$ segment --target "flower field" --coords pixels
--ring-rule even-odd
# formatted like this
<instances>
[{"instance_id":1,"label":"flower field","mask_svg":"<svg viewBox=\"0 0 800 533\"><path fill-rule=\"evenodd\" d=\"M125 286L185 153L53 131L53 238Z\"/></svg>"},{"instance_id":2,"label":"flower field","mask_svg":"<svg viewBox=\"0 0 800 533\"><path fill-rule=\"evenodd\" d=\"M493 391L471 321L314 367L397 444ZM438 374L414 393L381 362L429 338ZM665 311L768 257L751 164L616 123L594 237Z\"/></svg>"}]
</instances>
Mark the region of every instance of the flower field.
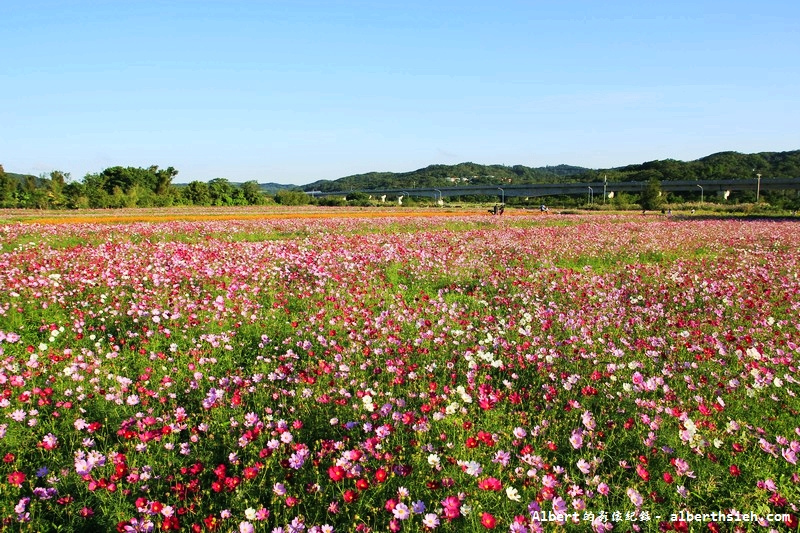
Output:
<instances>
[{"instance_id":1,"label":"flower field","mask_svg":"<svg viewBox=\"0 0 800 533\"><path fill-rule=\"evenodd\" d=\"M4 224L0 233L0 529L14 531L214 531L296 533L395 531L782 531L798 529L800 499L800 227L796 222L693 220L635 216L485 216L346 217L100 223Z\"/></svg>"}]
</instances>

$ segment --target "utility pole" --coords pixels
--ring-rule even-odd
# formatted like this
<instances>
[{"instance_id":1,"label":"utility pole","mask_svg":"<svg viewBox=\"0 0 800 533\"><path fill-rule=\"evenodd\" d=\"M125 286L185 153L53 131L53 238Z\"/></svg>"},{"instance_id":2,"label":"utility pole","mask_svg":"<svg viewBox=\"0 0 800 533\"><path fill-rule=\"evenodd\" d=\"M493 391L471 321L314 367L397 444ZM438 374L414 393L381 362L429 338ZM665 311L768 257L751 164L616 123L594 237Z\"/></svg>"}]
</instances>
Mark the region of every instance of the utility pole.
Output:
<instances>
[{"instance_id":1,"label":"utility pole","mask_svg":"<svg viewBox=\"0 0 800 533\"><path fill-rule=\"evenodd\" d=\"M760 192L760 188L761 174L759 173L757 173L757 188L756 203L759 203Z\"/></svg>"}]
</instances>

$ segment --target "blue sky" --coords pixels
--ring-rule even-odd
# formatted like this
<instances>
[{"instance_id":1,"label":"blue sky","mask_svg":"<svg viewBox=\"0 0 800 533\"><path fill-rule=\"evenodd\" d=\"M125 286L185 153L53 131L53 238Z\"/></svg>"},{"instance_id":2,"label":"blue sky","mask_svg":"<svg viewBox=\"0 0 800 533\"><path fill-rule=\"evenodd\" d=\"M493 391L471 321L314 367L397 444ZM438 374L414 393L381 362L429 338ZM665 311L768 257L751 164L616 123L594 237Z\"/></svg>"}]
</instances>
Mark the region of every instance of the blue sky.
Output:
<instances>
[{"instance_id":1,"label":"blue sky","mask_svg":"<svg viewBox=\"0 0 800 533\"><path fill-rule=\"evenodd\" d=\"M37 174L59 168L77 179L110 166L175 166L179 182L217 178L301 184L370 171L409 171L432 164L476 163L539 166L566 163L599 169L665 158L693 160L718 151L760 152L800 149L800 2L769 0L759 2L675 1L664 2L407 0L144 1L25 1L0 4L0 162L7 171Z\"/></svg>"}]
</instances>

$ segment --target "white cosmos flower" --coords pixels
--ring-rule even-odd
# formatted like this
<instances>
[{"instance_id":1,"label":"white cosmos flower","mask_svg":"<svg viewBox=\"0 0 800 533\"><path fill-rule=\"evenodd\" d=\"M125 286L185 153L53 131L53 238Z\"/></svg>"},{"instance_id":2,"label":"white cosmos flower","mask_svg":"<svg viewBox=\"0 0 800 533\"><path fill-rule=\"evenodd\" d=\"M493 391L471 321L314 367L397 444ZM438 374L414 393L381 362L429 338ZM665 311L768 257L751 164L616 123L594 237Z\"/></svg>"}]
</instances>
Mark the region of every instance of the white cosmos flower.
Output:
<instances>
[{"instance_id":1,"label":"white cosmos flower","mask_svg":"<svg viewBox=\"0 0 800 533\"><path fill-rule=\"evenodd\" d=\"M517 502L521 501L521 497L517 489L512 486L508 486L505 491L507 496L509 500Z\"/></svg>"}]
</instances>

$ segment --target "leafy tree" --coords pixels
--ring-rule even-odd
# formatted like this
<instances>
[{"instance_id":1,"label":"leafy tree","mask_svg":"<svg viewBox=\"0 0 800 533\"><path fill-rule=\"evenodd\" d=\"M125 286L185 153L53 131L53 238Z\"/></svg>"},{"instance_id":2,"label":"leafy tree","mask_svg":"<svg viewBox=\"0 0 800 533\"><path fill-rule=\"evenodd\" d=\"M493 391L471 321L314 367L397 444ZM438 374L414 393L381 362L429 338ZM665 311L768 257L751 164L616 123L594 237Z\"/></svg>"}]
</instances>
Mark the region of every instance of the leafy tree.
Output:
<instances>
[{"instance_id":1,"label":"leafy tree","mask_svg":"<svg viewBox=\"0 0 800 533\"><path fill-rule=\"evenodd\" d=\"M65 184L70 181L70 173L58 170L54 170L49 173L49 178L42 180L46 187L49 200L49 206L58 209L66 207L66 197L64 193Z\"/></svg>"},{"instance_id":2,"label":"leafy tree","mask_svg":"<svg viewBox=\"0 0 800 533\"><path fill-rule=\"evenodd\" d=\"M63 191L65 198L66 207L72 209L89 208L89 199L86 195L84 186L82 183L73 181L66 184Z\"/></svg>"},{"instance_id":3,"label":"leafy tree","mask_svg":"<svg viewBox=\"0 0 800 533\"><path fill-rule=\"evenodd\" d=\"M152 190L158 195L166 195L170 194L172 186L172 180L179 172L171 166L166 169L159 170L157 166L151 166L148 170L155 175L156 178L154 186Z\"/></svg>"},{"instance_id":4,"label":"leafy tree","mask_svg":"<svg viewBox=\"0 0 800 533\"><path fill-rule=\"evenodd\" d=\"M360 192L350 192L346 197L347 202L351 205L366 207L370 205L370 198L368 194Z\"/></svg>"},{"instance_id":5,"label":"leafy tree","mask_svg":"<svg viewBox=\"0 0 800 533\"><path fill-rule=\"evenodd\" d=\"M655 179L651 179L642 193L640 199L640 204L643 210L657 210L661 208L665 202L665 198L664 198L659 180Z\"/></svg>"},{"instance_id":6,"label":"leafy tree","mask_svg":"<svg viewBox=\"0 0 800 533\"><path fill-rule=\"evenodd\" d=\"M183 196L193 205L210 205L211 201L211 196L209 186L207 183L199 181L193 181L186 186L186 187L183 191Z\"/></svg>"},{"instance_id":7,"label":"leafy tree","mask_svg":"<svg viewBox=\"0 0 800 533\"><path fill-rule=\"evenodd\" d=\"M224 178L214 178L208 184L210 197L212 205L220 206L233 205L233 198L234 188L228 180Z\"/></svg>"},{"instance_id":8,"label":"leafy tree","mask_svg":"<svg viewBox=\"0 0 800 533\"><path fill-rule=\"evenodd\" d=\"M265 202L265 197L256 181L247 181L240 186L241 192L245 200L248 205L261 205Z\"/></svg>"},{"instance_id":9,"label":"leafy tree","mask_svg":"<svg viewBox=\"0 0 800 533\"><path fill-rule=\"evenodd\" d=\"M306 205L310 203L311 197L306 193L299 191L281 190L276 193L275 198L276 203L283 205L297 206L300 205Z\"/></svg>"},{"instance_id":10,"label":"leafy tree","mask_svg":"<svg viewBox=\"0 0 800 533\"><path fill-rule=\"evenodd\" d=\"M164 205L171 205L178 195L171 181L179 172L172 167L160 170L158 166L154 165L148 168L126 167L117 166L107 168L101 172L85 176L83 182L87 189L93 191L89 197L91 207L110 207L118 205L133 206ZM134 200L123 197L132 196Z\"/></svg>"},{"instance_id":11,"label":"leafy tree","mask_svg":"<svg viewBox=\"0 0 800 533\"><path fill-rule=\"evenodd\" d=\"M316 199L317 204L321 206L334 207L342 207L347 205L347 202L345 198L341 196L327 196Z\"/></svg>"},{"instance_id":12,"label":"leafy tree","mask_svg":"<svg viewBox=\"0 0 800 533\"><path fill-rule=\"evenodd\" d=\"M18 181L12 177L6 174L1 164L0 167L0 207L17 207L17 200L16 196Z\"/></svg>"}]
</instances>

